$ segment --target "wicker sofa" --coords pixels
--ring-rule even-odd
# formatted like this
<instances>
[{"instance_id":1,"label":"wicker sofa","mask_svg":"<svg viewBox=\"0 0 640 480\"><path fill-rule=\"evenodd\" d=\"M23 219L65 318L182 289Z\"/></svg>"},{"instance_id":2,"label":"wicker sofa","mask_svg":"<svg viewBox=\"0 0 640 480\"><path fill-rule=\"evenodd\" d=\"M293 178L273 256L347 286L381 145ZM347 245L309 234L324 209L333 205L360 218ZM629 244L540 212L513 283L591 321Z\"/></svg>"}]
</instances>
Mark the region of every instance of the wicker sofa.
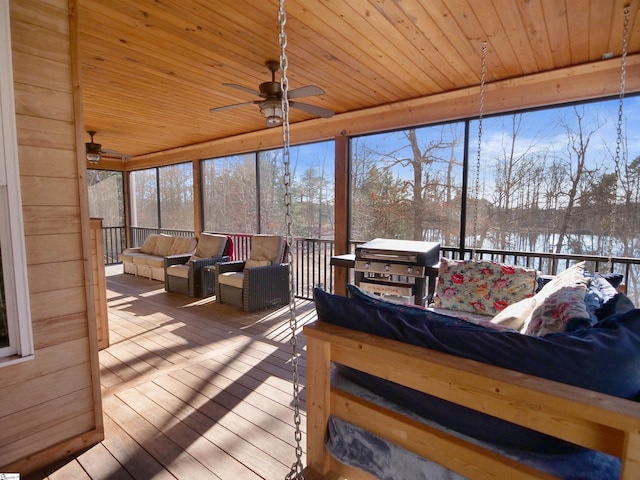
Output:
<instances>
[{"instance_id":1,"label":"wicker sofa","mask_svg":"<svg viewBox=\"0 0 640 480\"><path fill-rule=\"evenodd\" d=\"M128 248L124 250L120 257L123 264L124 272L138 276L142 276L151 279L161 281L165 281L165 257L184 257L189 258L195 251L197 244L197 239L193 237L162 235L164 234L151 234L146 238L141 247Z\"/></svg>"}]
</instances>

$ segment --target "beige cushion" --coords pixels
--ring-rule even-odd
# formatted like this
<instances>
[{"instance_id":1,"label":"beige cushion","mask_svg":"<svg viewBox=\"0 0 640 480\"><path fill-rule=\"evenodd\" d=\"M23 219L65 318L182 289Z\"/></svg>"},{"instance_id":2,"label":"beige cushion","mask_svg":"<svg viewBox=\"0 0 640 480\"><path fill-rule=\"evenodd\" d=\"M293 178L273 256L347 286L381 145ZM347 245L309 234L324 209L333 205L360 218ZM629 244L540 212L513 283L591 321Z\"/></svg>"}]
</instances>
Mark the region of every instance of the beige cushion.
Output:
<instances>
[{"instance_id":1,"label":"beige cushion","mask_svg":"<svg viewBox=\"0 0 640 480\"><path fill-rule=\"evenodd\" d=\"M128 253L126 257L130 263L139 264L146 264L146 261L149 256L149 255L141 253Z\"/></svg>"},{"instance_id":2,"label":"beige cushion","mask_svg":"<svg viewBox=\"0 0 640 480\"><path fill-rule=\"evenodd\" d=\"M586 309L585 298L589 277L585 276L584 271L585 262L579 262L558 274L550 281L534 296L536 304L529 317L527 317L521 329L522 333L538 336L565 331L568 321L573 318L589 318L589 314Z\"/></svg>"},{"instance_id":3,"label":"beige cushion","mask_svg":"<svg viewBox=\"0 0 640 480\"><path fill-rule=\"evenodd\" d=\"M228 240L226 236L222 235L203 233L201 233L197 243L197 247L194 256L193 260L212 257L222 256L223 254Z\"/></svg>"},{"instance_id":4,"label":"beige cushion","mask_svg":"<svg viewBox=\"0 0 640 480\"><path fill-rule=\"evenodd\" d=\"M284 237L280 236L266 235L254 235L251 240L251 247L250 258L254 260L267 260L273 265L281 263L282 252L284 243Z\"/></svg>"},{"instance_id":5,"label":"beige cushion","mask_svg":"<svg viewBox=\"0 0 640 480\"><path fill-rule=\"evenodd\" d=\"M168 256L174 241L174 237L166 235L161 235L157 238L152 255L163 256L161 257Z\"/></svg>"},{"instance_id":6,"label":"beige cushion","mask_svg":"<svg viewBox=\"0 0 640 480\"><path fill-rule=\"evenodd\" d=\"M133 263L139 265L143 265L160 268L164 269L164 257L157 256L153 255L139 254L141 255L133 257Z\"/></svg>"},{"instance_id":7,"label":"beige cushion","mask_svg":"<svg viewBox=\"0 0 640 480\"><path fill-rule=\"evenodd\" d=\"M520 330L536 305L536 301L534 297L526 298L507 307L492 318L491 323L503 326L517 330Z\"/></svg>"},{"instance_id":8,"label":"beige cushion","mask_svg":"<svg viewBox=\"0 0 640 480\"><path fill-rule=\"evenodd\" d=\"M231 286L239 289L243 289L243 285L244 275L242 272L225 272L218 276L217 280L219 284Z\"/></svg>"},{"instance_id":9,"label":"beige cushion","mask_svg":"<svg viewBox=\"0 0 640 480\"><path fill-rule=\"evenodd\" d=\"M189 276L189 267L186 265L172 265L167 268L166 273L170 276L183 278L187 279Z\"/></svg>"},{"instance_id":10,"label":"beige cushion","mask_svg":"<svg viewBox=\"0 0 640 480\"><path fill-rule=\"evenodd\" d=\"M192 254L196 248L196 239L193 237L189 237L175 236L168 255Z\"/></svg>"},{"instance_id":11,"label":"beige cushion","mask_svg":"<svg viewBox=\"0 0 640 480\"><path fill-rule=\"evenodd\" d=\"M155 234L150 234L152 235L148 235L143 244L140 251L143 253L149 254L153 254L155 246L157 242L159 235Z\"/></svg>"},{"instance_id":12,"label":"beige cushion","mask_svg":"<svg viewBox=\"0 0 640 480\"><path fill-rule=\"evenodd\" d=\"M268 260L256 260L252 258L250 258L246 260L244 268L246 269L249 268L268 266L272 263Z\"/></svg>"}]
</instances>

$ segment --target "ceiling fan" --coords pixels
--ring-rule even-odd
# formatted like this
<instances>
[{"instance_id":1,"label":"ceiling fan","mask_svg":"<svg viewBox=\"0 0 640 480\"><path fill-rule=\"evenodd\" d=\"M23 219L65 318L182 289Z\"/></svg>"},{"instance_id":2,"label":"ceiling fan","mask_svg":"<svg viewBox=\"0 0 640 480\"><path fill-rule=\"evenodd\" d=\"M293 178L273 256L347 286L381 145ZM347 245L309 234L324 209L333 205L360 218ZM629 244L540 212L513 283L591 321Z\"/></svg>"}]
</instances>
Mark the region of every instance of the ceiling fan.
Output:
<instances>
[{"instance_id":1,"label":"ceiling fan","mask_svg":"<svg viewBox=\"0 0 640 480\"><path fill-rule=\"evenodd\" d=\"M239 107L256 104L258 105L262 114L266 119L266 127L274 127L280 125L282 121L282 96L283 94L280 82L275 79L276 72L279 70L279 62L275 61L269 61L265 64L272 74L272 78L270 82L264 82L259 85L259 91L237 84L227 83L223 83L224 86L231 87L262 97L262 99L219 107L211 108L209 112L217 112ZM308 85L287 92L290 107L299 109L311 114L325 118L329 118L335 115L333 111L320 107L291 100L303 97L321 95L325 93L320 87L312 85Z\"/></svg>"},{"instance_id":2,"label":"ceiling fan","mask_svg":"<svg viewBox=\"0 0 640 480\"><path fill-rule=\"evenodd\" d=\"M97 163L102 157L109 158L119 158L125 160L131 158L131 156L114 151L115 150L102 149L102 145L94 142L94 136L98 132L94 131L87 131L87 134L91 137L91 141L86 143L86 159L91 163Z\"/></svg>"}]
</instances>

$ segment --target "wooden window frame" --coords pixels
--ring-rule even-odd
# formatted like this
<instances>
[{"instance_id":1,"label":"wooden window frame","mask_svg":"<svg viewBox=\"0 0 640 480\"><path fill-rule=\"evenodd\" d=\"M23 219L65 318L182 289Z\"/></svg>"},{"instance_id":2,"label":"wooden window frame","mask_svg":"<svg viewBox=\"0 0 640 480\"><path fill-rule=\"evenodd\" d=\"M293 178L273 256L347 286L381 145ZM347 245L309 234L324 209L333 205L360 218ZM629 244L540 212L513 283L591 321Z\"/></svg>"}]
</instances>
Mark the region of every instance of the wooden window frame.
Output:
<instances>
[{"instance_id":1,"label":"wooden window frame","mask_svg":"<svg viewBox=\"0 0 640 480\"><path fill-rule=\"evenodd\" d=\"M11 51L11 44L9 0L0 0L0 32L4 32L0 38L0 240L4 285L4 294L9 332L10 346L0 348L0 367L23 361L34 357L34 349L27 274L26 252L24 235L18 155L16 120L13 83L13 67Z\"/></svg>"}]
</instances>

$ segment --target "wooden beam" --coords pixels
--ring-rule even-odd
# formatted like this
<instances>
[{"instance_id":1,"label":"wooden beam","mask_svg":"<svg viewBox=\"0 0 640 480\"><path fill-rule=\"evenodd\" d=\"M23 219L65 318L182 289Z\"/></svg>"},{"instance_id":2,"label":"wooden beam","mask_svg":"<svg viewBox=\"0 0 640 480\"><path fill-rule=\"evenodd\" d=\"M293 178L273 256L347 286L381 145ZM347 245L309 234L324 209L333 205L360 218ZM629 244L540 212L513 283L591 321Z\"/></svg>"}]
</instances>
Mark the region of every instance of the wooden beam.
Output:
<instances>
[{"instance_id":1,"label":"wooden beam","mask_svg":"<svg viewBox=\"0 0 640 480\"><path fill-rule=\"evenodd\" d=\"M336 115L329 119L315 119L291 125L292 144L297 144L332 139L344 135L350 136L472 117L478 114L479 87L477 86L392 104ZM619 94L620 74L620 59L611 59L486 84L484 114L491 114L613 96ZM282 142L281 128L272 128L227 138L183 147L133 158L124 165L125 170L137 169L279 147ZM626 93L640 92L640 53L627 57Z\"/></svg>"},{"instance_id":2,"label":"wooden beam","mask_svg":"<svg viewBox=\"0 0 640 480\"><path fill-rule=\"evenodd\" d=\"M100 382L100 368L98 354L98 327L96 323L99 306L94 290L91 286L97 283L98 279L94 277L92 257L92 249L86 164L86 156L82 93L81 84L80 57L78 35L78 5L77 0L69 0L69 37L71 68L71 76L76 139L75 139L78 174L77 178L79 194L79 205L81 232L83 251L84 282L86 301L86 317L90 358L91 383L93 398L94 432L93 439L96 443L104 438L103 431L103 419L102 400ZM104 311L101 315L106 315L106 298L104 298ZM103 263L102 254L98 261L101 267ZM102 241L100 231L100 242Z\"/></svg>"}]
</instances>

